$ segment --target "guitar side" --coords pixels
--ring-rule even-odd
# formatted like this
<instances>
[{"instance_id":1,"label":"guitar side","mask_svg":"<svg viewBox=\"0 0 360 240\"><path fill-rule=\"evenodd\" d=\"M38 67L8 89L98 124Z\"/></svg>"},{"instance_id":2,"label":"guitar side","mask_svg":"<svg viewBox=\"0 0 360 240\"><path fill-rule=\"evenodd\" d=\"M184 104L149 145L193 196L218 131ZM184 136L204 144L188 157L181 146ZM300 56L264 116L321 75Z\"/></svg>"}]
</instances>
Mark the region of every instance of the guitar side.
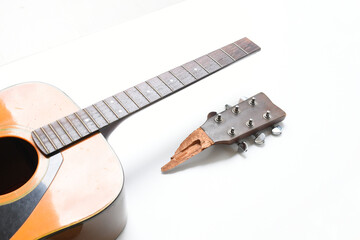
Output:
<instances>
[{"instance_id":1,"label":"guitar side","mask_svg":"<svg viewBox=\"0 0 360 240\"><path fill-rule=\"evenodd\" d=\"M61 152L62 162L54 178L39 202L29 216L12 237L13 240L24 239L115 239L125 226L126 218L124 203L124 193L123 189L124 181L123 169L117 157L102 134L98 133L86 139ZM0 139L13 138L25 140L36 150L38 163L35 172L25 184L13 191L0 195L0 206L5 206L25 197L38 186L48 170L52 159L45 158L36 147L31 137L31 131L52 121L76 111L80 110L66 95L56 88L42 83L27 83L8 88L0 92Z\"/></svg>"}]
</instances>

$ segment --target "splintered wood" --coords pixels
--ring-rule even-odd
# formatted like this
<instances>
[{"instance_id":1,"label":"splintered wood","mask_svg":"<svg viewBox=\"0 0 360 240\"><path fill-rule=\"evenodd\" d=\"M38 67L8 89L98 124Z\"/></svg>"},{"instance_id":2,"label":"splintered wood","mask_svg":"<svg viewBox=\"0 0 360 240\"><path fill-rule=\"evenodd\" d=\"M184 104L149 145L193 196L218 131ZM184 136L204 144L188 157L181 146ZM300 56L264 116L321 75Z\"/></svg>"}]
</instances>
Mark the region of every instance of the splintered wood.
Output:
<instances>
[{"instance_id":1,"label":"splintered wood","mask_svg":"<svg viewBox=\"0 0 360 240\"><path fill-rule=\"evenodd\" d=\"M170 162L169 162L161 168L162 173L172 169L178 165L184 162L190 158L201 152L207 148L214 144L214 143L204 131L202 128L199 128L192 133L184 140L171 158Z\"/></svg>"}]
</instances>

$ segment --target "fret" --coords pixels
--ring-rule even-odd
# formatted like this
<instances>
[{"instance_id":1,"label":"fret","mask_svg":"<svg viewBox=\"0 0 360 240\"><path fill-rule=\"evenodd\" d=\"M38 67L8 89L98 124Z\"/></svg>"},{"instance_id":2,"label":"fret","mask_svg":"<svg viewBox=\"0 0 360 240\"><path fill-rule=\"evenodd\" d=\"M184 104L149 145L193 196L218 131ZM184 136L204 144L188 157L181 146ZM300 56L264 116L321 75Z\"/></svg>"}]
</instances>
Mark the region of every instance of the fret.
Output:
<instances>
[{"instance_id":1,"label":"fret","mask_svg":"<svg viewBox=\"0 0 360 240\"><path fill-rule=\"evenodd\" d=\"M175 90L173 89L165 82L158 76L157 78L166 86L169 87L167 88L171 90L170 93L171 93Z\"/></svg>"},{"instance_id":2,"label":"fret","mask_svg":"<svg viewBox=\"0 0 360 240\"><path fill-rule=\"evenodd\" d=\"M182 66L179 66L179 67L172 69L170 72L179 79L181 79L181 82L186 85L190 84L196 81L196 78Z\"/></svg>"},{"instance_id":3,"label":"fret","mask_svg":"<svg viewBox=\"0 0 360 240\"><path fill-rule=\"evenodd\" d=\"M88 127L83 121L82 119L76 111L74 114L76 117L86 129L88 133L91 133L92 132Z\"/></svg>"},{"instance_id":4,"label":"fret","mask_svg":"<svg viewBox=\"0 0 360 240\"><path fill-rule=\"evenodd\" d=\"M196 80L198 78L194 75L193 74L193 73L189 71L183 66L181 66L182 69L187 72Z\"/></svg>"},{"instance_id":5,"label":"fret","mask_svg":"<svg viewBox=\"0 0 360 240\"><path fill-rule=\"evenodd\" d=\"M37 132L37 130L33 131L33 132L36 138L37 139L33 139L39 141L41 145L46 152L46 153L50 153L49 149L47 148L45 144L42 140Z\"/></svg>"},{"instance_id":6,"label":"fret","mask_svg":"<svg viewBox=\"0 0 360 240\"><path fill-rule=\"evenodd\" d=\"M238 47L233 43L234 44L230 44L222 48L223 51L230 56L235 61L236 61L246 56L246 54L243 50Z\"/></svg>"},{"instance_id":7,"label":"fret","mask_svg":"<svg viewBox=\"0 0 360 240\"><path fill-rule=\"evenodd\" d=\"M94 124L96 125L97 129L100 129L100 126L92 116L92 115L87 109L83 109L84 111ZM87 120L86 118L85 122Z\"/></svg>"},{"instance_id":8,"label":"fret","mask_svg":"<svg viewBox=\"0 0 360 240\"><path fill-rule=\"evenodd\" d=\"M122 103L116 95L113 96L113 97L121 106L127 113L130 113L128 109L127 111L127 109Z\"/></svg>"},{"instance_id":9,"label":"fret","mask_svg":"<svg viewBox=\"0 0 360 240\"><path fill-rule=\"evenodd\" d=\"M51 123L47 125L49 126L49 128L53 131L51 132L55 132L54 133L62 145L65 146L65 143L64 142L56 130Z\"/></svg>"},{"instance_id":10,"label":"fret","mask_svg":"<svg viewBox=\"0 0 360 240\"><path fill-rule=\"evenodd\" d=\"M206 55L213 60L220 68L219 69L223 67L223 66L212 57L210 55Z\"/></svg>"},{"instance_id":11,"label":"fret","mask_svg":"<svg viewBox=\"0 0 360 240\"><path fill-rule=\"evenodd\" d=\"M168 86L167 87L163 81L162 81L157 77L147 80L148 84L159 93L162 97L167 95L171 93L172 91Z\"/></svg>"},{"instance_id":12,"label":"fret","mask_svg":"<svg viewBox=\"0 0 360 240\"><path fill-rule=\"evenodd\" d=\"M131 96L129 96L129 95L126 91L122 92L135 104L138 109L140 109L140 107L134 100L134 98L133 100Z\"/></svg>"},{"instance_id":13,"label":"fret","mask_svg":"<svg viewBox=\"0 0 360 240\"><path fill-rule=\"evenodd\" d=\"M106 123L110 123L110 122L99 109L95 104L91 106L95 107L94 108L101 116L106 122Z\"/></svg>"},{"instance_id":14,"label":"fret","mask_svg":"<svg viewBox=\"0 0 360 240\"><path fill-rule=\"evenodd\" d=\"M125 91L124 91L127 95L138 107L139 108L141 108L149 104L150 101L144 97L142 93L140 93L135 87L131 87L133 88L130 88Z\"/></svg>"},{"instance_id":15,"label":"fret","mask_svg":"<svg viewBox=\"0 0 360 240\"><path fill-rule=\"evenodd\" d=\"M141 83L134 87L139 91L139 92L143 94L143 95L149 102L153 102L159 99L160 97L159 93L158 93L146 82L142 82L144 83Z\"/></svg>"},{"instance_id":16,"label":"fret","mask_svg":"<svg viewBox=\"0 0 360 240\"><path fill-rule=\"evenodd\" d=\"M184 86L185 84L176 76L171 72L171 70L168 72L175 78Z\"/></svg>"},{"instance_id":17,"label":"fret","mask_svg":"<svg viewBox=\"0 0 360 240\"><path fill-rule=\"evenodd\" d=\"M91 133L84 125L80 120L75 114L72 114L66 117L67 119L78 134L80 137L88 135L90 133Z\"/></svg>"},{"instance_id":18,"label":"fret","mask_svg":"<svg viewBox=\"0 0 360 240\"><path fill-rule=\"evenodd\" d=\"M237 47L242 51L247 54L248 54L244 49L235 42L233 44Z\"/></svg>"},{"instance_id":19,"label":"fret","mask_svg":"<svg viewBox=\"0 0 360 240\"><path fill-rule=\"evenodd\" d=\"M109 108L113 109L114 113L115 111L117 116L119 118L126 116L128 112L127 111L115 98L116 97L110 97L104 100L104 101L109 107Z\"/></svg>"},{"instance_id":20,"label":"fret","mask_svg":"<svg viewBox=\"0 0 360 240\"><path fill-rule=\"evenodd\" d=\"M56 122L61 128L69 139L70 141L70 143L74 141L70 134L68 132L59 120L56 121ZM54 123L53 124L54 126Z\"/></svg>"},{"instance_id":21,"label":"fret","mask_svg":"<svg viewBox=\"0 0 360 240\"><path fill-rule=\"evenodd\" d=\"M105 100L101 101L107 106L116 117L118 120L120 117L116 111L112 108L110 104L108 104Z\"/></svg>"},{"instance_id":22,"label":"fret","mask_svg":"<svg viewBox=\"0 0 360 240\"><path fill-rule=\"evenodd\" d=\"M234 61L236 61L236 59L234 58L222 49L220 49L220 50Z\"/></svg>"},{"instance_id":23,"label":"fret","mask_svg":"<svg viewBox=\"0 0 360 240\"><path fill-rule=\"evenodd\" d=\"M129 113L132 112L137 111L139 108L129 96L123 92L121 92L115 95L116 97L119 101L119 103L121 103L123 107L127 107L126 108Z\"/></svg>"},{"instance_id":24,"label":"fret","mask_svg":"<svg viewBox=\"0 0 360 240\"><path fill-rule=\"evenodd\" d=\"M261 48L247 38L243 38L235 42L234 44L244 51L245 53L249 54L257 51Z\"/></svg>"},{"instance_id":25,"label":"fret","mask_svg":"<svg viewBox=\"0 0 360 240\"><path fill-rule=\"evenodd\" d=\"M162 80L172 91L176 91L182 88L183 86L183 84L178 80L169 72L166 72L158 76L160 80Z\"/></svg>"},{"instance_id":26,"label":"fret","mask_svg":"<svg viewBox=\"0 0 360 240\"><path fill-rule=\"evenodd\" d=\"M204 68L208 73L212 73L220 69L220 67L218 63L217 63L212 59L209 56L205 55L201 57L197 59L196 58L196 62Z\"/></svg>"},{"instance_id":27,"label":"fret","mask_svg":"<svg viewBox=\"0 0 360 240\"><path fill-rule=\"evenodd\" d=\"M87 111L86 109L82 109L84 110L79 110L76 114L82 121L87 127L86 128L91 131L89 132L94 132L98 130L100 128L92 117Z\"/></svg>"},{"instance_id":28,"label":"fret","mask_svg":"<svg viewBox=\"0 0 360 240\"><path fill-rule=\"evenodd\" d=\"M209 74L198 64L194 61L191 61L187 63L182 66L197 79L200 79Z\"/></svg>"},{"instance_id":29,"label":"fret","mask_svg":"<svg viewBox=\"0 0 360 240\"><path fill-rule=\"evenodd\" d=\"M220 50L216 50L212 52L207 55L212 58L215 61L220 64L220 66L224 67L234 62L231 58L222 51Z\"/></svg>"},{"instance_id":30,"label":"fret","mask_svg":"<svg viewBox=\"0 0 360 240\"><path fill-rule=\"evenodd\" d=\"M103 102L105 101L101 101L95 104L94 103L94 108L95 106L97 110L106 121L107 123L111 123L117 120L118 120L118 118L114 112Z\"/></svg>"},{"instance_id":31,"label":"fret","mask_svg":"<svg viewBox=\"0 0 360 240\"><path fill-rule=\"evenodd\" d=\"M49 152L55 151L57 150L56 148L47 136L47 134L45 134L42 128L38 128L40 129L37 129L36 134L37 132L37 138L38 136L40 140L44 145Z\"/></svg>"},{"instance_id":32,"label":"fret","mask_svg":"<svg viewBox=\"0 0 360 240\"><path fill-rule=\"evenodd\" d=\"M65 118L67 121L75 131L80 138L83 137L83 136L74 125L70 120L67 115Z\"/></svg>"},{"instance_id":33,"label":"fret","mask_svg":"<svg viewBox=\"0 0 360 240\"><path fill-rule=\"evenodd\" d=\"M147 101L149 104L151 102L144 93L139 90L138 86L134 86L134 87Z\"/></svg>"},{"instance_id":34,"label":"fret","mask_svg":"<svg viewBox=\"0 0 360 240\"><path fill-rule=\"evenodd\" d=\"M193 61L195 62L200 66L208 73L210 72L201 64L196 60Z\"/></svg>"},{"instance_id":35,"label":"fret","mask_svg":"<svg viewBox=\"0 0 360 240\"><path fill-rule=\"evenodd\" d=\"M107 125L108 123L105 119L98 111L93 105L92 105L84 109L89 114L89 118L90 116L93 122L94 121L98 127L99 129Z\"/></svg>"},{"instance_id":36,"label":"fret","mask_svg":"<svg viewBox=\"0 0 360 240\"><path fill-rule=\"evenodd\" d=\"M163 97L160 92L159 93L157 89L153 87L151 83L147 81L143 82L145 83L151 87L157 94L159 97Z\"/></svg>"},{"instance_id":37,"label":"fret","mask_svg":"<svg viewBox=\"0 0 360 240\"><path fill-rule=\"evenodd\" d=\"M57 147L50 137L44 129L42 126L41 128L40 128L43 133L54 148L55 149L57 150L58 148Z\"/></svg>"},{"instance_id":38,"label":"fret","mask_svg":"<svg viewBox=\"0 0 360 240\"><path fill-rule=\"evenodd\" d=\"M57 136L50 126L50 124L48 125L46 125L39 129L43 130L42 131L46 136L49 140L50 142L56 150L57 150L63 147L64 146L63 144Z\"/></svg>"},{"instance_id":39,"label":"fret","mask_svg":"<svg viewBox=\"0 0 360 240\"><path fill-rule=\"evenodd\" d=\"M65 118L60 119L59 121L71 138L73 142L74 141L79 140L80 136L76 131L71 125L69 121Z\"/></svg>"}]
</instances>

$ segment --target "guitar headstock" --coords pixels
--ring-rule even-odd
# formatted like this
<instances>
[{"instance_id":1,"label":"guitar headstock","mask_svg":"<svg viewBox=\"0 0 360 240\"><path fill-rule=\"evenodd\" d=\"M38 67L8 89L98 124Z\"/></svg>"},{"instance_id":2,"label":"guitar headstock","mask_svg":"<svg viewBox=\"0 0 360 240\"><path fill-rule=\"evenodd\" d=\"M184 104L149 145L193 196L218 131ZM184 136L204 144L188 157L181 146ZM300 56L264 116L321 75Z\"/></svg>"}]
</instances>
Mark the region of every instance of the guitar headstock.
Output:
<instances>
[{"instance_id":1,"label":"guitar headstock","mask_svg":"<svg viewBox=\"0 0 360 240\"><path fill-rule=\"evenodd\" d=\"M261 131L270 127L273 127L273 133L278 136L281 132L281 128L275 125L285 119L286 113L278 107L272 103L270 99L263 93L259 93L245 100L244 100L233 106L226 106L226 110L220 113L212 112L208 114L208 119L201 127L212 140L216 143L227 144L240 143L244 146L239 145L239 149L246 151L247 147L246 143L240 141L254 134L256 143L260 144L264 142L265 136Z\"/></svg>"}]
</instances>

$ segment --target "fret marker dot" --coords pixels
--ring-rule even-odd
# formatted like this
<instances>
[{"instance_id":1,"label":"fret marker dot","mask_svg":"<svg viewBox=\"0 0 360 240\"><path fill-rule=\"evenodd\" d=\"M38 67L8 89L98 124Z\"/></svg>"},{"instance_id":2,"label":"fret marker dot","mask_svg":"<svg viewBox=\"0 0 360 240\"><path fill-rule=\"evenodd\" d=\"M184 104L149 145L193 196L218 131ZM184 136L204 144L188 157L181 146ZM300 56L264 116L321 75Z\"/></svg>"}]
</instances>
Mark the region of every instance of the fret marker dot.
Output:
<instances>
[{"instance_id":1,"label":"fret marker dot","mask_svg":"<svg viewBox=\"0 0 360 240\"><path fill-rule=\"evenodd\" d=\"M88 122L89 120L90 119L85 119L85 122Z\"/></svg>"},{"instance_id":2,"label":"fret marker dot","mask_svg":"<svg viewBox=\"0 0 360 240\"><path fill-rule=\"evenodd\" d=\"M173 82L175 80L171 79L170 78L170 82Z\"/></svg>"},{"instance_id":3,"label":"fret marker dot","mask_svg":"<svg viewBox=\"0 0 360 240\"><path fill-rule=\"evenodd\" d=\"M195 68L194 67L194 71L197 71L199 69Z\"/></svg>"},{"instance_id":4,"label":"fret marker dot","mask_svg":"<svg viewBox=\"0 0 360 240\"><path fill-rule=\"evenodd\" d=\"M113 99L112 101L111 99L110 103L114 103Z\"/></svg>"},{"instance_id":5,"label":"fret marker dot","mask_svg":"<svg viewBox=\"0 0 360 240\"><path fill-rule=\"evenodd\" d=\"M122 111L123 110L119 110L120 114Z\"/></svg>"},{"instance_id":6,"label":"fret marker dot","mask_svg":"<svg viewBox=\"0 0 360 240\"><path fill-rule=\"evenodd\" d=\"M149 93L152 91L148 90L145 92Z\"/></svg>"}]
</instances>

